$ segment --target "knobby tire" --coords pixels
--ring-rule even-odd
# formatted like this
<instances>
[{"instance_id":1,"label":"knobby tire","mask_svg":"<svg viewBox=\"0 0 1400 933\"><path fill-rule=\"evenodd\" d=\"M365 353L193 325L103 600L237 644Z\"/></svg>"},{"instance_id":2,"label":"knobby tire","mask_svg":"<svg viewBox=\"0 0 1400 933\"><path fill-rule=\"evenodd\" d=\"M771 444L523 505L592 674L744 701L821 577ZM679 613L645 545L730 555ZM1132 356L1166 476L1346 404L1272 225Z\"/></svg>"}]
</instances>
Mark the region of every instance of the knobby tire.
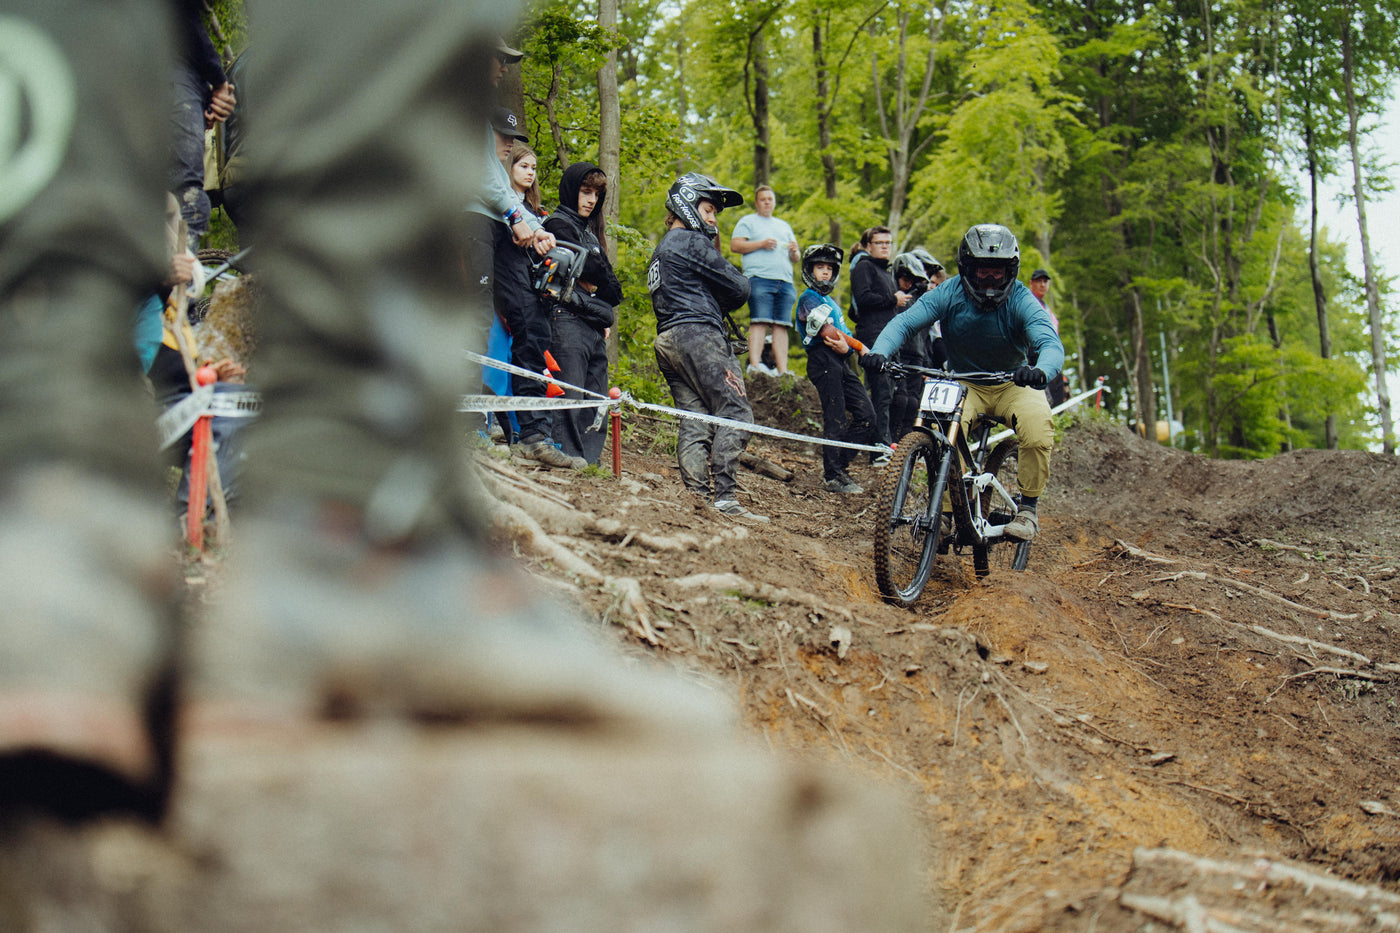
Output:
<instances>
[{"instance_id":1,"label":"knobby tire","mask_svg":"<svg viewBox=\"0 0 1400 933\"><path fill-rule=\"evenodd\" d=\"M876 527L874 541L876 580L882 596L891 603L909 607L919 598L930 576L938 543L940 499L948 476L948 448L922 432L914 431L904 437L886 471L877 499Z\"/></svg>"}]
</instances>

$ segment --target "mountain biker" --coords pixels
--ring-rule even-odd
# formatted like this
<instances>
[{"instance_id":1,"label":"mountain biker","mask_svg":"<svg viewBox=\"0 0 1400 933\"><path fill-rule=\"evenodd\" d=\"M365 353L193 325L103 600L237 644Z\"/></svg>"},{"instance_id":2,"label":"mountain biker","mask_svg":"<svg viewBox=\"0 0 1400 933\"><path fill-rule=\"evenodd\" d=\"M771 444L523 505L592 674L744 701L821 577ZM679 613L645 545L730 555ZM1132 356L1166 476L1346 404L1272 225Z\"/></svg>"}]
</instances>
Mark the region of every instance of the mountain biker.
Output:
<instances>
[{"instance_id":1,"label":"mountain biker","mask_svg":"<svg viewBox=\"0 0 1400 933\"><path fill-rule=\"evenodd\" d=\"M666 231L647 264L647 281L657 325L654 353L677 408L752 424L754 415L746 394L743 372L726 333L724 315L748 302L751 282L719 252L717 216L721 210L743 204L742 195L703 174L692 172L683 175L668 189ZM768 518L749 511L736 500L738 460L750 437L743 429L682 417L678 431L678 461L682 480L688 490L707 499L713 494L713 508L727 517L743 522L766 523Z\"/></svg>"},{"instance_id":2,"label":"mountain biker","mask_svg":"<svg viewBox=\"0 0 1400 933\"><path fill-rule=\"evenodd\" d=\"M923 295L910 310L895 317L861 360L863 366L878 373L888 369L890 356L914 333L940 323L952 372L1014 371L1012 382L991 382L978 376L962 380L969 390L962 417L963 432L983 411L1006 419L1019 438L1018 481L1021 492L1017 515L1004 531L1007 537L1030 541L1038 531L1037 502L1047 483L1054 434L1050 410L1043 391L1050 378L1059 373L1064 363L1064 348L1045 311L1027 287L1017 280L1020 261L1017 239L1005 226L980 223L969 228L961 242L958 255L958 275Z\"/></svg>"}]
</instances>

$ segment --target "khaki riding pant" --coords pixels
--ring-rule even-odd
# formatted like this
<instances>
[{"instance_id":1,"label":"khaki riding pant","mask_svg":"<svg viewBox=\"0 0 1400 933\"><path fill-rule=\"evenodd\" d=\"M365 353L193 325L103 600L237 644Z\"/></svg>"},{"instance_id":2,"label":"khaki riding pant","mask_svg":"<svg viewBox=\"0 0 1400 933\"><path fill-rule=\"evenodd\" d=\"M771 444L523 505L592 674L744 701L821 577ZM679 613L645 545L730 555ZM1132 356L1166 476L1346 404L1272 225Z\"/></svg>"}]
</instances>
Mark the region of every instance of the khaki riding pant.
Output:
<instances>
[{"instance_id":1,"label":"khaki riding pant","mask_svg":"<svg viewBox=\"0 0 1400 933\"><path fill-rule=\"evenodd\" d=\"M1051 410L1044 391L1008 383L986 386L969 383L961 424L965 433L979 414L985 412L1006 420L1019 439L1018 480L1022 494L1033 497L1041 496L1048 482L1050 455L1053 449L1054 431Z\"/></svg>"},{"instance_id":2,"label":"khaki riding pant","mask_svg":"<svg viewBox=\"0 0 1400 933\"><path fill-rule=\"evenodd\" d=\"M968 383L968 395L964 405L961 428L965 436L979 414L985 412L1006 420L1017 435L1020 444L1018 456L1018 484L1023 495L1039 497L1048 483L1050 454L1053 448L1054 431L1050 406L1043 391L1007 383L985 386ZM946 491L941 505L944 512L952 512L951 499Z\"/></svg>"}]
</instances>

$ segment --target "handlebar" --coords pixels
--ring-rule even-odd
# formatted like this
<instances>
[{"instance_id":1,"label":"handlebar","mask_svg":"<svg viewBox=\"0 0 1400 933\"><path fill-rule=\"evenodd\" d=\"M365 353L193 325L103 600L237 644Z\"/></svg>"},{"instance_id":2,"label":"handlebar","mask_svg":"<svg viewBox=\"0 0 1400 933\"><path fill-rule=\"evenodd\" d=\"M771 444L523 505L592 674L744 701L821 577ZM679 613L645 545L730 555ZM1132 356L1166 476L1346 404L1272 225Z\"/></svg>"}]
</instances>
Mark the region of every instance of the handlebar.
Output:
<instances>
[{"instance_id":1,"label":"handlebar","mask_svg":"<svg viewBox=\"0 0 1400 933\"><path fill-rule=\"evenodd\" d=\"M1011 371L977 371L955 372L950 370L929 368L907 363L899 363L891 360L886 370L888 374L896 376L919 375L941 379L950 379L955 381L971 379L984 379L999 382L1011 382L1015 374Z\"/></svg>"}]
</instances>

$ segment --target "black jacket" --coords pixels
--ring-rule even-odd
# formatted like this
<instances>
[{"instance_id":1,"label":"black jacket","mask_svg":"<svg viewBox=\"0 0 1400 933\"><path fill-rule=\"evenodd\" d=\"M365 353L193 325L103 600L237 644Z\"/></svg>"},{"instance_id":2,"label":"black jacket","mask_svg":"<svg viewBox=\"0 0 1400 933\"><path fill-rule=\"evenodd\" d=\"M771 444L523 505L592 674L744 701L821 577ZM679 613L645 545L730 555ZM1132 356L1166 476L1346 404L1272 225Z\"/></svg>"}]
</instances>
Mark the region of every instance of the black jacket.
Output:
<instances>
[{"instance_id":1,"label":"black jacket","mask_svg":"<svg viewBox=\"0 0 1400 933\"><path fill-rule=\"evenodd\" d=\"M227 81L221 60L205 28L202 17L202 0L181 0L175 5L176 27L180 57L182 64L196 74L213 90L219 87ZM211 96L206 94L206 106Z\"/></svg>"},{"instance_id":2,"label":"black jacket","mask_svg":"<svg viewBox=\"0 0 1400 933\"><path fill-rule=\"evenodd\" d=\"M623 295L621 287L596 237L575 211L561 205L544 223L545 229L560 240L582 246L592 254L587 262L585 275L581 277L596 287L596 293L590 296L580 287L576 287L568 303L550 302L550 312L555 313L561 310L575 314L601 332L615 322L615 306L621 302Z\"/></svg>"},{"instance_id":3,"label":"black jacket","mask_svg":"<svg viewBox=\"0 0 1400 933\"><path fill-rule=\"evenodd\" d=\"M551 313L565 311L576 315L601 332L614 323L616 316L614 308L623 301L623 291L608 258L588 221L577 212L579 192L583 179L589 174L600 169L593 163L580 161L571 164L564 172L560 184L560 205L544 223L545 229L560 240L583 247L591 253L582 278L597 288L593 296L576 287L570 301L564 304L551 303ZM600 202L595 209L603 209Z\"/></svg>"},{"instance_id":4,"label":"black jacket","mask_svg":"<svg viewBox=\"0 0 1400 933\"><path fill-rule=\"evenodd\" d=\"M857 316L855 337L869 347L897 313L894 278L890 272L890 261L867 255L851 269L851 282L853 306Z\"/></svg>"},{"instance_id":5,"label":"black jacket","mask_svg":"<svg viewBox=\"0 0 1400 933\"><path fill-rule=\"evenodd\" d=\"M750 290L750 280L723 257L714 242L701 233L682 228L674 228L665 234L653 253L648 265L648 284L659 333L681 324L701 323L726 331L724 314L747 303Z\"/></svg>"}]
</instances>

